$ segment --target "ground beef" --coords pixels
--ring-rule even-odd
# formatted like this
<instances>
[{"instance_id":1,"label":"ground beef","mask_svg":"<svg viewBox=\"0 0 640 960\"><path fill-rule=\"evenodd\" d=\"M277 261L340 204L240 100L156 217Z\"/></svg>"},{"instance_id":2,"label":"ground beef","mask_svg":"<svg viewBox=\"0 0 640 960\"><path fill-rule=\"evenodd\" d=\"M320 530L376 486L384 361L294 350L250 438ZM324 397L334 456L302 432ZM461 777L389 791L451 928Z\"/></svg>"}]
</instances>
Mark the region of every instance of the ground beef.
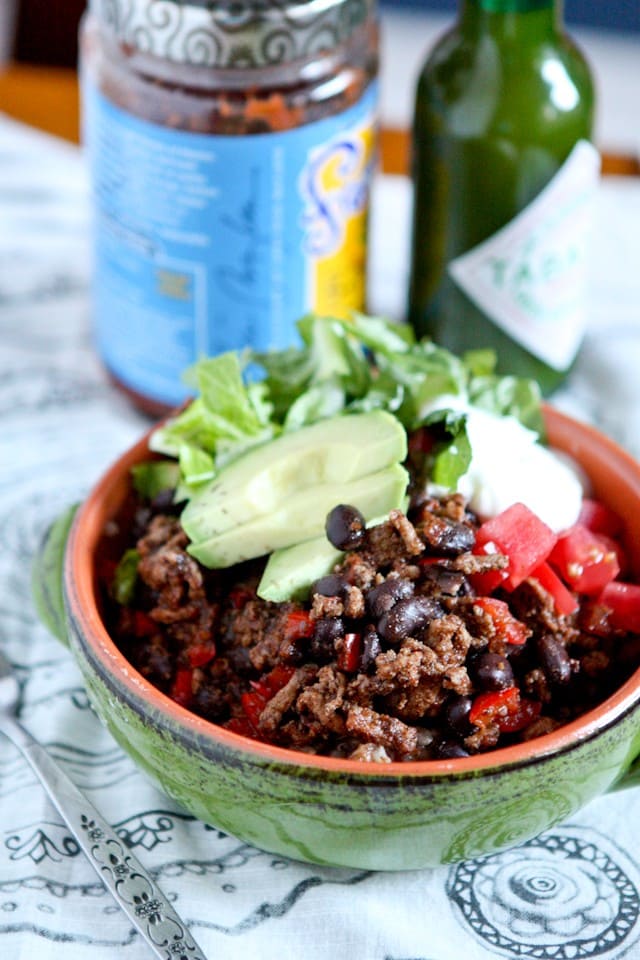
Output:
<instances>
[{"instance_id":1,"label":"ground beef","mask_svg":"<svg viewBox=\"0 0 640 960\"><path fill-rule=\"evenodd\" d=\"M491 598L518 628L511 634L493 608L476 595L476 577L504 568L508 560L499 554L477 555L473 552L477 522L460 495L437 498L421 495L414 497L407 513L392 511L388 521L366 530L357 547L348 552L305 602L269 603L255 594L265 561L258 561L225 571L208 571L187 553L188 541L174 512L158 512L159 505L137 505L135 516L139 562L135 596L130 606L109 606L113 633L126 656L148 679L192 711L237 732L296 750L378 763L463 756L543 735L602 701L639 665L640 638L613 631L606 610L584 601L575 616L558 615L552 597L532 578L510 592L495 590Z\"/></svg>"}]
</instances>

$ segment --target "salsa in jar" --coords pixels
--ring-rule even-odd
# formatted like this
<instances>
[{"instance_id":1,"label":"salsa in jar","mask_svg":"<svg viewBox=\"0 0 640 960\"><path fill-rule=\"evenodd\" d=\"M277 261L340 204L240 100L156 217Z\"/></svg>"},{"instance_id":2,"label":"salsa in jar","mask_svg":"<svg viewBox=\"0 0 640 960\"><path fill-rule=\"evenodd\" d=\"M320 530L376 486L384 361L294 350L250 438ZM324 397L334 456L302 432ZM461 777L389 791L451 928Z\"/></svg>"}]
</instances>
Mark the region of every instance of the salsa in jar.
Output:
<instances>
[{"instance_id":1,"label":"salsa in jar","mask_svg":"<svg viewBox=\"0 0 640 960\"><path fill-rule=\"evenodd\" d=\"M341 316L365 307L366 240L370 183L376 155L376 88L378 36L375 0L315 0L277 4L256 0L240 5L179 0L91 0L81 31L84 136L92 181L94 224L94 324L97 349L109 373L145 411L156 417L183 401L190 391L180 376L198 357L250 346L258 350L287 347L295 340L295 320L308 311Z\"/></svg>"}]
</instances>

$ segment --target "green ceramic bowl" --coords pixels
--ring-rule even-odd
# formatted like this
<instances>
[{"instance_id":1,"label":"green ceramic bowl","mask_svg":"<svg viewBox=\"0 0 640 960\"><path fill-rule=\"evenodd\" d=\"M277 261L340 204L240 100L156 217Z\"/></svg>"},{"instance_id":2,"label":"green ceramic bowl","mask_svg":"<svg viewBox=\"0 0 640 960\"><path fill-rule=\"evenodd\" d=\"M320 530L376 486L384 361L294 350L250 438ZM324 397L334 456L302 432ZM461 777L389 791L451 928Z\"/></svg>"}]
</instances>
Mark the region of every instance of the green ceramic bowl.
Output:
<instances>
[{"instance_id":1,"label":"green ceramic bowl","mask_svg":"<svg viewBox=\"0 0 640 960\"><path fill-rule=\"evenodd\" d=\"M527 743L468 758L379 765L306 755L249 740L197 717L152 687L124 658L105 629L99 609L96 582L96 551L105 523L118 512L126 496L130 466L149 455L145 437L106 473L69 523L69 516L55 526L37 565L34 584L40 607L54 630L67 636L95 710L119 744L162 790L198 818L262 849L312 863L380 870L415 869L487 854L523 842L572 814L595 797L611 789L640 783L640 669L615 695L577 721ZM546 413L549 440L578 460L591 478L595 494L627 520L627 550L640 572L640 466L604 436L550 409Z\"/></svg>"}]
</instances>

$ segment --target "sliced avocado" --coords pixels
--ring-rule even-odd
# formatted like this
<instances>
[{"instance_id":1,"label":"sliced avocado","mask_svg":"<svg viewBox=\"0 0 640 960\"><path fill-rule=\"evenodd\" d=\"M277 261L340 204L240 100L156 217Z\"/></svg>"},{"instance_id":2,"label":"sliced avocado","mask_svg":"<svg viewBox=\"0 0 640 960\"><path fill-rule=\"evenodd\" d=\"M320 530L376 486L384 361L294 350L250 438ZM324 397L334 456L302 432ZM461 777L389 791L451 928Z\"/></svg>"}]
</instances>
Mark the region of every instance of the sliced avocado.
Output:
<instances>
[{"instance_id":1,"label":"sliced avocado","mask_svg":"<svg viewBox=\"0 0 640 960\"><path fill-rule=\"evenodd\" d=\"M408 474L402 466L396 463L382 470L346 483L327 483L303 490L283 499L277 510L226 531L206 541L191 544L187 551L208 568L224 568L245 560L271 553L277 549L288 547L323 534L327 514L336 504L345 503L357 506L366 519L376 517L402 505L408 482Z\"/></svg>"},{"instance_id":2,"label":"sliced avocado","mask_svg":"<svg viewBox=\"0 0 640 960\"><path fill-rule=\"evenodd\" d=\"M311 585L321 577L330 572L345 554L337 549L328 541L325 534L292 546L274 551L270 556L264 569L257 591L258 597L275 602L281 602L289 600L305 600L308 596ZM367 527L372 527L384 522L387 518L387 514L376 517L367 523Z\"/></svg>"},{"instance_id":3,"label":"sliced avocado","mask_svg":"<svg viewBox=\"0 0 640 960\"><path fill-rule=\"evenodd\" d=\"M264 599L276 602L305 599L309 593L310 586L318 579L331 571L333 567L345 555L331 544L324 535L278 550L271 554L263 572L257 591L258 596Z\"/></svg>"},{"instance_id":4,"label":"sliced avocado","mask_svg":"<svg viewBox=\"0 0 640 960\"><path fill-rule=\"evenodd\" d=\"M406 433L397 419L383 410L370 413L343 415L325 420L252 448L220 471L218 475L192 498L182 514L181 521L183 528L194 543L207 541L228 530L279 510L282 504L297 493L319 485L342 485L405 459L406 453Z\"/></svg>"}]
</instances>

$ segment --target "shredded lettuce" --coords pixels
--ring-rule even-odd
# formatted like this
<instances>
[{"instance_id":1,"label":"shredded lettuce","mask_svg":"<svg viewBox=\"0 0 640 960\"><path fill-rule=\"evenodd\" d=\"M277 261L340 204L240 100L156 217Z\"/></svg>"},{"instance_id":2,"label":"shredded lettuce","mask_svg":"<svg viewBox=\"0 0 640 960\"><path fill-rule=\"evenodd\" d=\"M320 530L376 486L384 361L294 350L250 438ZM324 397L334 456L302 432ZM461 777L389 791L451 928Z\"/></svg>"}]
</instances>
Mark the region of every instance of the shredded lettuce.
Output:
<instances>
[{"instance_id":1,"label":"shredded lettuce","mask_svg":"<svg viewBox=\"0 0 640 960\"><path fill-rule=\"evenodd\" d=\"M464 413L448 409L433 411L433 399L448 395L501 415L513 415L527 426L541 433L540 391L533 381L495 374L496 357L491 350L476 350L459 357L425 339L417 341L411 327L382 318L355 313L349 320L307 314L297 323L301 345L268 352L228 353L198 361L187 373L185 379L197 396L183 411L152 434L151 448L179 460L176 499L188 498L204 483L213 478L220 467L255 444L264 442L284 431L295 430L319 420L345 413L385 409L394 414L409 432L425 424L437 428L440 439L435 448L431 467L433 481L451 489L468 468L471 455Z\"/></svg>"},{"instance_id":2,"label":"shredded lettuce","mask_svg":"<svg viewBox=\"0 0 640 960\"><path fill-rule=\"evenodd\" d=\"M180 469L177 463L167 460L149 460L133 466L131 471L134 489L144 499L151 500L166 490L173 490L177 485L180 473Z\"/></svg>"}]
</instances>

